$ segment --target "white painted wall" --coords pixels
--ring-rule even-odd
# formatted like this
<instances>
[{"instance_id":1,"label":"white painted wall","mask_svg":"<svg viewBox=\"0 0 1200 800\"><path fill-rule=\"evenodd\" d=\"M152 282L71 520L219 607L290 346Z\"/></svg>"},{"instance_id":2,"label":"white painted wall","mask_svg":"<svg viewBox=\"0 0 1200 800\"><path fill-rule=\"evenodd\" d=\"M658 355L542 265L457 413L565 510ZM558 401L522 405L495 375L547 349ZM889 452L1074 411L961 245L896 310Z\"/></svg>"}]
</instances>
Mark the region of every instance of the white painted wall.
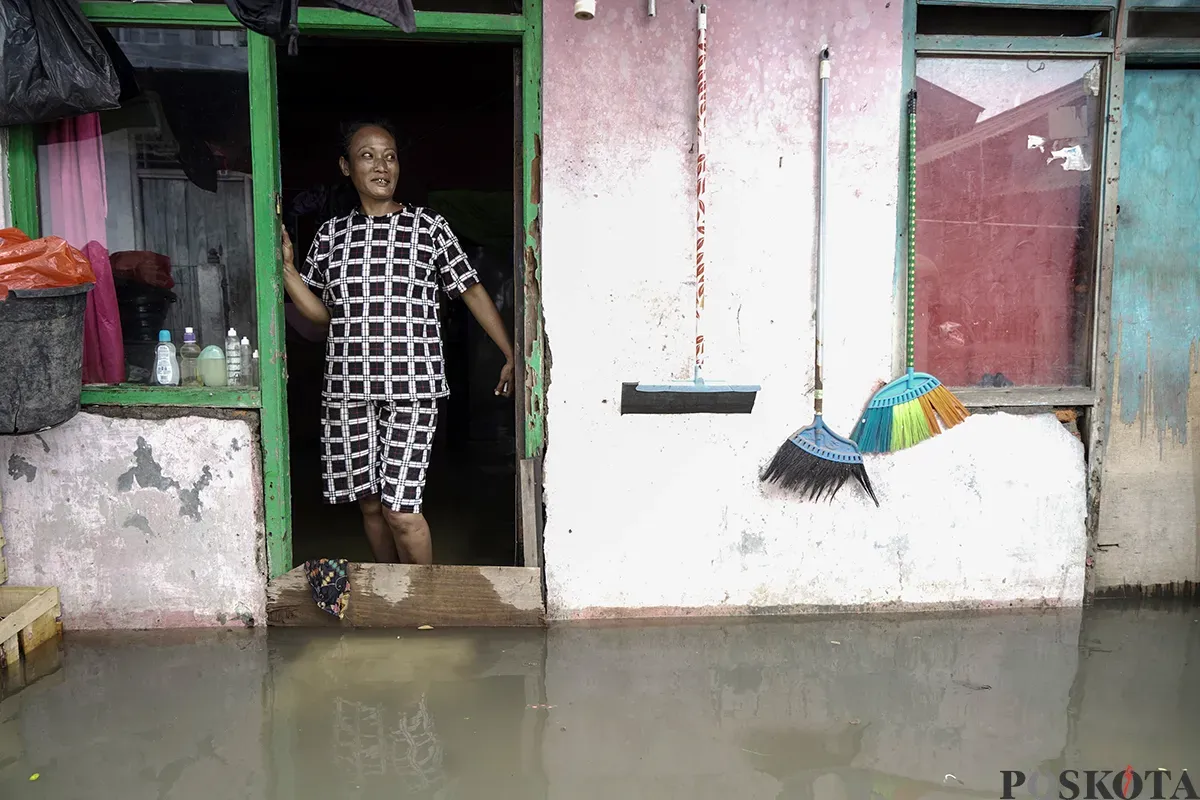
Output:
<instances>
[{"instance_id":1,"label":"white painted wall","mask_svg":"<svg viewBox=\"0 0 1200 800\"><path fill-rule=\"evenodd\" d=\"M0 437L0 477L4 500L0 521L7 540L6 555L11 585L56 585L61 591L65 627L74 629L239 626L265 622L265 565L258 444L255 429L247 419L120 419L83 412L61 426L34 436Z\"/></svg>"},{"instance_id":2,"label":"white painted wall","mask_svg":"<svg viewBox=\"0 0 1200 800\"><path fill-rule=\"evenodd\" d=\"M825 403L827 422L847 435L876 382L890 377L896 325L894 288L902 4L789 0L711 6L709 54L708 372L711 377L762 383L752 416L620 417L621 382L687 377L692 336L695 6L660 2L658 17L649 20L642 0L609 0L593 22L575 21L569 3L546 3L543 187L543 297L550 352L545 552L549 612L560 617L605 615L900 605L1079 604L1083 595L1085 494L1082 446L1051 417L981 416L912 451L867 462L883 505L877 510L854 488L845 488L831 506L761 489L755 475L785 437L811 419L817 53L827 42L833 50Z\"/></svg>"}]
</instances>

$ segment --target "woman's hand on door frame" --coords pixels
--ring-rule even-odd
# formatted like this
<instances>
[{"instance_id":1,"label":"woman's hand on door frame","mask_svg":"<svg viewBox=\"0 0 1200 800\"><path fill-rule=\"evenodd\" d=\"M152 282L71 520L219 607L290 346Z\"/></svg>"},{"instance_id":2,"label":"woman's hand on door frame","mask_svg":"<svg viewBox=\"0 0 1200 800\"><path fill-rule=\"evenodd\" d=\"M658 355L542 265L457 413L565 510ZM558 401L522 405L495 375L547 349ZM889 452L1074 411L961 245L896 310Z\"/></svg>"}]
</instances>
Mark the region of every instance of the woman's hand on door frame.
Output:
<instances>
[{"instance_id":1,"label":"woman's hand on door frame","mask_svg":"<svg viewBox=\"0 0 1200 800\"><path fill-rule=\"evenodd\" d=\"M298 274L294 263L294 246L285 227L281 226L281 250L283 271L285 276L293 273Z\"/></svg>"},{"instance_id":2,"label":"woman's hand on door frame","mask_svg":"<svg viewBox=\"0 0 1200 800\"><path fill-rule=\"evenodd\" d=\"M512 396L515 368L512 360L506 360L506 361L500 372L500 378L495 390L495 395L507 398Z\"/></svg>"}]
</instances>

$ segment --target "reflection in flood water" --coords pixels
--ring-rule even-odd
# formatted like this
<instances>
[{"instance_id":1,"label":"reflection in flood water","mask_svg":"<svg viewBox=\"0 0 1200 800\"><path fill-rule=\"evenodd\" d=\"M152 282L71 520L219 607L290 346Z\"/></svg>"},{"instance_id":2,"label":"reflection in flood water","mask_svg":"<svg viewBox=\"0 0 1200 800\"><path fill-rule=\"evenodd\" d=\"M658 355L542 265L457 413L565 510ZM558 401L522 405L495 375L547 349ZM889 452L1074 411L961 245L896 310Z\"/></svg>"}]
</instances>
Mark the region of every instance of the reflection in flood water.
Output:
<instances>
[{"instance_id":1,"label":"reflection in flood water","mask_svg":"<svg viewBox=\"0 0 1200 800\"><path fill-rule=\"evenodd\" d=\"M291 630L70 636L64 650L39 661L40 677L24 689L9 683L0 706L0 798L271 798L802 798L806 800L942 800L999 797L1002 769L1054 777L1063 769L1186 768L1200 743L1200 611L1102 607L1081 612L892 618L870 617L608 626L561 626L548 631L315 632Z\"/></svg>"}]
</instances>

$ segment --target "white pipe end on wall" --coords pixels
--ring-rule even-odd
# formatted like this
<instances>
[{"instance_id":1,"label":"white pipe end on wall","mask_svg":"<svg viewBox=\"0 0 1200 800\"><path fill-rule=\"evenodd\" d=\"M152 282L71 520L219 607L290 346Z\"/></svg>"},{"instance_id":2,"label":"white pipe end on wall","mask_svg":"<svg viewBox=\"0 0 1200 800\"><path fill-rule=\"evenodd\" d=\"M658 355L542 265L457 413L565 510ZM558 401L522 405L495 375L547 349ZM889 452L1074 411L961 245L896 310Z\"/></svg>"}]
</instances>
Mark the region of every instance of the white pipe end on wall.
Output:
<instances>
[{"instance_id":1,"label":"white pipe end on wall","mask_svg":"<svg viewBox=\"0 0 1200 800\"><path fill-rule=\"evenodd\" d=\"M590 20L594 18L596 9L596 0L575 0L574 7L574 12L576 19L583 20Z\"/></svg>"}]
</instances>

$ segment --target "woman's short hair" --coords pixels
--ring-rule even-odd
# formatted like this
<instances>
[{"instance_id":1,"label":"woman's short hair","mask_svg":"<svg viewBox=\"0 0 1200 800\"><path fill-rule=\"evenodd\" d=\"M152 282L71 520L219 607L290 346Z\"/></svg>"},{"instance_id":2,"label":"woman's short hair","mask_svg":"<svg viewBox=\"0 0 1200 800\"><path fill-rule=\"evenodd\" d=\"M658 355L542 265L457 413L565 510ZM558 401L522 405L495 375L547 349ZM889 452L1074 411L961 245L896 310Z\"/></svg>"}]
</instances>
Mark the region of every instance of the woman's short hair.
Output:
<instances>
[{"instance_id":1,"label":"woman's short hair","mask_svg":"<svg viewBox=\"0 0 1200 800\"><path fill-rule=\"evenodd\" d=\"M383 119L364 119L346 123L342 127L341 156L349 159L352 140L356 134L365 128L372 127L380 128L393 138L394 142L398 140L397 131L390 121Z\"/></svg>"}]
</instances>

